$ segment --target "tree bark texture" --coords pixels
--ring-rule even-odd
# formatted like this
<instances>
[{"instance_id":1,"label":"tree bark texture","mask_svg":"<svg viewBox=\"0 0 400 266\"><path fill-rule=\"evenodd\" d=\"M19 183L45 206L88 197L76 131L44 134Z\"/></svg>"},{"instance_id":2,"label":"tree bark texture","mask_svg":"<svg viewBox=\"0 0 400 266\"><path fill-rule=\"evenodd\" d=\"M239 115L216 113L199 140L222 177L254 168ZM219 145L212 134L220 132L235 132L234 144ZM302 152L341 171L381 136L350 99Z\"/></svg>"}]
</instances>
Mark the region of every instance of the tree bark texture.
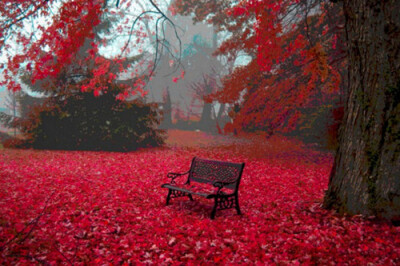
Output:
<instances>
[{"instance_id":1,"label":"tree bark texture","mask_svg":"<svg viewBox=\"0 0 400 266\"><path fill-rule=\"evenodd\" d=\"M164 101L162 105L163 107L163 119L160 126L163 128L170 128L172 125L172 104L169 89L169 87L166 87L165 92L165 94L163 98Z\"/></svg>"},{"instance_id":2,"label":"tree bark texture","mask_svg":"<svg viewBox=\"0 0 400 266\"><path fill-rule=\"evenodd\" d=\"M341 213L372 215L382 218L400 221L400 88L400 0L342 0L343 8L346 19L346 28L349 62L349 75L348 96L344 118L340 129L339 146L330 178L329 187L324 200L325 207L337 209Z\"/></svg>"},{"instance_id":3,"label":"tree bark texture","mask_svg":"<svg viewBox=\"0 0 400 266\"><path fill-rule=\"evenodd\" d=\"M209 103L205 101L204 102L203 108L200 120L198 125L200 129L206 131L210 131L214 124L213 120L211 119L212 107L212 103ZM212 86L210 81L205 78L204 79L204 96L209 95L212 93Z\"/></svg>"}]
</instances>

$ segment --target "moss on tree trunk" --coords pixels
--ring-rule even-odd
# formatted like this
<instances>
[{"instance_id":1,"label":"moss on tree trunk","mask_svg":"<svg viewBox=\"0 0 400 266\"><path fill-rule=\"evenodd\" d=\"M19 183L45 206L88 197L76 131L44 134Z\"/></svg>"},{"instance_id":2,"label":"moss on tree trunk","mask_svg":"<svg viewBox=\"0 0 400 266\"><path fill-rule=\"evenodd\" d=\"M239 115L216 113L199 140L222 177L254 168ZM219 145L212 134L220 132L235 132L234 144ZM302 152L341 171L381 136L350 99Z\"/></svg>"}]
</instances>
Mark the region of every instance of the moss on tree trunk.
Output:
<instances>
[{"instance_id":1,"label":"moss on tree trunk","mask_svg":"<svg viewBox=\"0 0 400 266\"><path fill-rule=\"evenodd\" d=\"M349 52L349 96L345 110L345 114L340 133L339 146L331 174L328 191L325 196L324 206L328 208L334 208L341 212L353 214L375 215L381 218L400 220L400 103L400 1L390 0L385 1L359 0L343 0L342 4L346 18L346 29Z\"/></svg>"}]
</instances>

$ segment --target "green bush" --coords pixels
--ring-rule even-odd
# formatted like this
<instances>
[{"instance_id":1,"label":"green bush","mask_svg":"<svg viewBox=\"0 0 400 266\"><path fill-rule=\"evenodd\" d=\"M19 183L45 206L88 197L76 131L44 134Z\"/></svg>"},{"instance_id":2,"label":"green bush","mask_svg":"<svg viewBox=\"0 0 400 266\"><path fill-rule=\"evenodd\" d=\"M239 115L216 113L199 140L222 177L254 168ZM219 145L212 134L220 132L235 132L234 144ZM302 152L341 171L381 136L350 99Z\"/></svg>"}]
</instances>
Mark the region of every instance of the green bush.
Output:
<instances>
[{"instance_id":1,"label":"green bush","mask_svg":"<svg viewBox=\"0 0 400 266\"><path fill-rule=\"evenodd\" d=\"M157 146L162 145L164 140L164 131L155 128L159 122L156 106L144 103L139 100L128 102L116 100L116 97L120 90L116 87L99 96L95 97L92 92L81 92L49 98L42 104L32 109L28 118L22 124L22 130L26 137L26 143L32 147L38 149L86 150L123 151L129 151L144 147Z\"/></svg>"}]
</instances>

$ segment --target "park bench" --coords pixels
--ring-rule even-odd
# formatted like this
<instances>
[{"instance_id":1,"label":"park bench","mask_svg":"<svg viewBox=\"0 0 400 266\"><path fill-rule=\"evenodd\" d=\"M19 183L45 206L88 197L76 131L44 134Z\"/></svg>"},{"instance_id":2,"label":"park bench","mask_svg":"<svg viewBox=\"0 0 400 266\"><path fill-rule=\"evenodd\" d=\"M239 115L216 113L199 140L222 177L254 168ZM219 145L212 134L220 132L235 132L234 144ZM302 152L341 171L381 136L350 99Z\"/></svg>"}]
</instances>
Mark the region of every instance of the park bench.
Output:
<instances>
[{"instance_id":1,"label":"park bench","mask_svg":"<svg viewBox=\"0 0 400 266\"><path fill-rule=\"evenodd\" d=\"M163 184L162 187L168 189L168 193L166 201L166 205L168 205L171 198L183 197L188 196L190 200L193 200L192 195L200 196L209 199L214 199L214 205L211 214L211 219L214 219L217 210L235 208L238 214L241 214L238 197L238 190L244 166L244 163L235 163L198 158L194 157L191 164L190 170L184 173L168 173L166 177L171 178L170 183ZM179 184L175 182L175 179L183 175L188 175L186 182Z\"/></svg>"}]
</instances>

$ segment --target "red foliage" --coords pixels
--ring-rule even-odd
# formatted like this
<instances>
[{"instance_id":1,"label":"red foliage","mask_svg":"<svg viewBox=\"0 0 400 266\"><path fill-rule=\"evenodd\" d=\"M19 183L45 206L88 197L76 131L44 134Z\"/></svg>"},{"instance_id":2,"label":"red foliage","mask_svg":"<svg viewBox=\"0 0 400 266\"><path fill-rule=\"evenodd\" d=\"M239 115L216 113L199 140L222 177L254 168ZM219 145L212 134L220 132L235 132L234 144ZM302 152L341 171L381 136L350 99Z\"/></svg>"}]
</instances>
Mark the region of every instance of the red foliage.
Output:
<instances>
[{"instance_id":1,"label":"red foliage","mask_svg":"<svg viewBox=\"0 0 400 266\"><path fill-rule=\"evenodd\" d=\"M148 263L232 264L243 263L327 264L334 263L393 265L400 263L400 229L385 223L379 223L360 217L339 217L335 213L321 209L321 201L326 188L332 161L331 156L307 150L283 140L274 139L280 149L251 157L252 152L238 152L240 147L248 147L248 143L236 144L230 149L213 148L203 149L196 148L152 149L129 153L39 151L25 150L3 150L0 156L0 262L7 264L48 263L53 264L68 263L120 264L137 262ZM159 186L167 180L166 175L168 171L183 171L187 169L193 156L198 156L247 163L239 193L243 215L238 217L233 209L218 212L215 221L208 218L213 203L197 197L193 203L186 199L173 199L171 206L165 206L166 191Z\"/></svg>"},{"instance_id":2,"label":"red foliage","mask_svg":"<svg viewBox=\"0 0 400 266\"><path fill-rule=\"evenodd\" d=\"M343 32L338 30L343 22L340 9L331 3L318 1L280 0L241 1L228 5L228 1L211 2L174 0L177 11L183 14L187 14L193 11L196 16L195 20L206 20L214 25L218 31L227 31L231 33L230 37L222 42L216 54L226 56L229 61L235 61L241 53L252 56L251 62L244 66L237 67L223 79L222 90L211 97L220 102L240 105L240 110L230 113L234 121L230 127L239 131L243 129L256 130L289 131L295 128L301 116L307 114L307 108L331 104L340 96L339 88L343 86L342 77L346 64L344 59Z\"/></svg>"},{"instance_id":3,"label":"red foliage","mask_svg":"<svg viewBox=\"0 0 400 266\"><path fill-rule=\"evenodd\" d=\"M106 34L98 34L113 23L120 33L131 28L131 21L121 12L116 12L116 5L102 0L84 1L86 0L63 1L47 0L27 1L3 0L0 6L0 52L7 51L4 55L7 59L0 84L7 86L9 90L17 91L21 89L21 84L18 80L22 74L29 74L29 81L33 84L41 83L37 86L52 93L61 87L68 92L77 90L76 86L69 86L67 81L73 79L73 85L84 76L84 81L79 81L79 89L83 91L93 91L95 96L105 92L108 84L112 84L120 73L130 68L131 50L137 48L139 54L143 52L140 45L147 35L142 28L131 33L136 42L126 41L119 54L110 55L106 58L100 55L99 49L107 46L109 40ZM126 87L126 94L121 94L118 99L123 99L140 91L143 87L137 81L143 81L143 76L136 74L130 76L136 80L137 87ZM128 9L133 2L130 0L123 3L124 9ZM142 67L134 65L136 72ZM88 41L92 41L89 48ZM29 30L31 26L35 30Z\"/></svg>"}]
</instances>

